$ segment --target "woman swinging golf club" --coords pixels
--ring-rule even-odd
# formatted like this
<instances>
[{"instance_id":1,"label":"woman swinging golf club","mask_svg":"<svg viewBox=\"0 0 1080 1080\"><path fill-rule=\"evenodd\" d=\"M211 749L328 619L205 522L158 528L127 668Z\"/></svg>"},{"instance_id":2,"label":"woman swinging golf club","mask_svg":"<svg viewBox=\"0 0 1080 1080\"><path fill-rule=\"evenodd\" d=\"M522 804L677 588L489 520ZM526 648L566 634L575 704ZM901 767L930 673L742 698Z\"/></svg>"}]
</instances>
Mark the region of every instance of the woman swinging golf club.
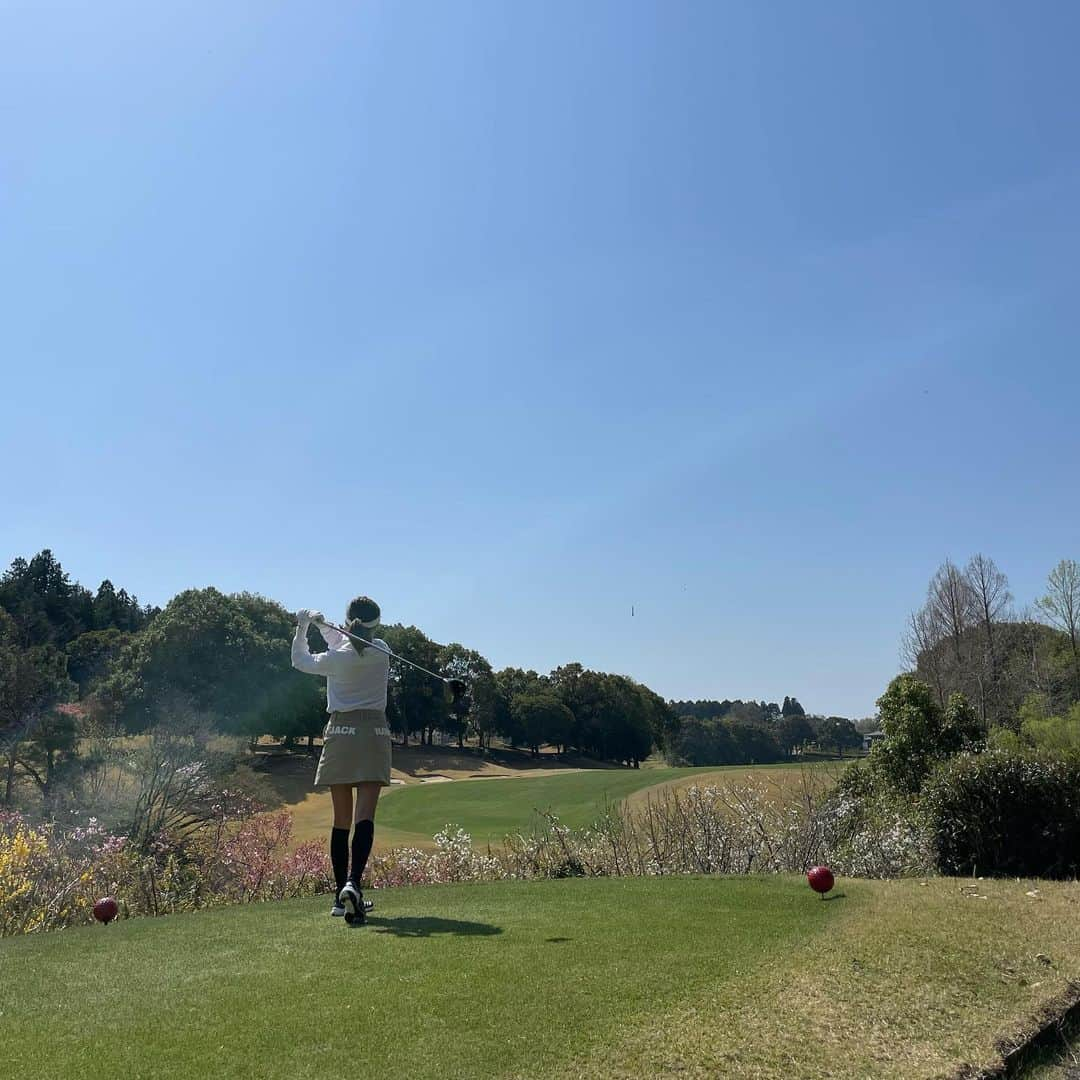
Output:
<instances>
[{"instance_id":1,"label":"woman swinging golf club","mask_svg":"<svg viewBox=\"0 0 1080 1080\"><path fill-rule=\"evenodd\" d=\"M316 789L330 788L333 804L333 822L329 851L337 887L331 915L343 915L350 925L363 923L370 903L363 901L360 884L373 844L375 810L382 787L389 786L391 778L391 734L385 717L390 651L386 642L371 636L381 617L378 605L368 597L357 597L348 605L345 624L350 636L327 624L321 612L306 610L297 611L297 627L291 650L292 665L301 671L326 677L329 720L324 731L323 746L314 781ZM307 629L314 622L327 645L326 652L312 654L308 648ZM350 825L352 830L350 867ZM353 788L356 792L354 815Z\"/></svg>"}]
</instances>

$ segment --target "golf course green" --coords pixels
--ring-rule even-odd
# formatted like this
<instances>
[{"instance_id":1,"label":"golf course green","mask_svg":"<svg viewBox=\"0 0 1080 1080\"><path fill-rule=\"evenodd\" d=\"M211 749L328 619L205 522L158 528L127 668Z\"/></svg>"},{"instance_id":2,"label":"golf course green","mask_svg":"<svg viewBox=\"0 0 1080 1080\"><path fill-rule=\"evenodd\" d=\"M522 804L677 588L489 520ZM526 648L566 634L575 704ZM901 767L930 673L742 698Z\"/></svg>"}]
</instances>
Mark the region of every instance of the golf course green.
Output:
<instances>
[{"instance_id":1,"label":"golf course green","mask_svg":"<svg viewBox=\"0 0 1080 1080\"><path fill-rule=\"evenodd\" d=\"M4 1037L4 1075L162 1078L336 1078L343 1075L428 1077L715 1076L811 1078L924 1077L995 1059L994 1038L1014 1035L1080 971L1079 885L1039 883L1038 899L1030 898L1031 882L985 882L972 898L949 879L895 882L841 881L834 899L822 902L799 877L598 879L394 889L375 894L377 908L367 927L351 929L329 916L324 899L261 904L76 929L0 942L0 1024Z\"/></svg>"}]
</instances>

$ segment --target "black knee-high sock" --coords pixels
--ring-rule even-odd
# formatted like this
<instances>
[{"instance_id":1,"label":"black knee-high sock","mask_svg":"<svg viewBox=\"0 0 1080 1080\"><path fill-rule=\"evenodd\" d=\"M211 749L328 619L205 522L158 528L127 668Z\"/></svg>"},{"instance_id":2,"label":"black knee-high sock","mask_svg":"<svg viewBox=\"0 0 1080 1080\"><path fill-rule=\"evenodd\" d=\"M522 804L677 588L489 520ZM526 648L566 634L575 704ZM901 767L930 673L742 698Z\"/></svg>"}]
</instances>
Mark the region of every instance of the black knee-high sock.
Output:
<instances>
[{"instance_id":1,"label":"black knee-high sock","mask_svg":"<svg viewBox=\"0 0 1080 1080\"><path fill-rule=\"evenodd\" d=\"M359 886L373 845L374 824L373 820L368 819L356 823L353 835L351 848L352 858L352 871L349 879Z\"/></svg>"},{"instance_id":2,"label":"black knee-high sock","mask_svg":"<svg viewBox=\"0 0 1080 1080\"><path fill-rule=\"evenodd\" d=\"M346 883L348 876L349 844L349 828L332 827L330 849L331 859L337 890L339 893Z\"/></svg>"}]
</instances>

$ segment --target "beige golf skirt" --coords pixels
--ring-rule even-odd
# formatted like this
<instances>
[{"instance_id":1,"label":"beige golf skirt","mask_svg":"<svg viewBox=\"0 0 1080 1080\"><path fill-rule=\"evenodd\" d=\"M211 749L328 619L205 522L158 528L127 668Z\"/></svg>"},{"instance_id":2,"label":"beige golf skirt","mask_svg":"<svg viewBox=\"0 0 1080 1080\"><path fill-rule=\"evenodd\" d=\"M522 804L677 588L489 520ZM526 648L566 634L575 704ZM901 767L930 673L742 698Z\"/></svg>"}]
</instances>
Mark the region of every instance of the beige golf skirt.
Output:
<instances>
[{"instance_id":1,"label":"beige golf skirt","mask_svg":"<svg viewBox=\"0 0 1080 1080\"><path fill-rule=\"evenodd\" d=\"M384 711L374 709L360 709L352 711L331 713L323 735L324 742L314 781L315 788L322 788L337 784L353 785L370 781L389 787L391 778L391 735Z\"/></svg>"}]
</instances>

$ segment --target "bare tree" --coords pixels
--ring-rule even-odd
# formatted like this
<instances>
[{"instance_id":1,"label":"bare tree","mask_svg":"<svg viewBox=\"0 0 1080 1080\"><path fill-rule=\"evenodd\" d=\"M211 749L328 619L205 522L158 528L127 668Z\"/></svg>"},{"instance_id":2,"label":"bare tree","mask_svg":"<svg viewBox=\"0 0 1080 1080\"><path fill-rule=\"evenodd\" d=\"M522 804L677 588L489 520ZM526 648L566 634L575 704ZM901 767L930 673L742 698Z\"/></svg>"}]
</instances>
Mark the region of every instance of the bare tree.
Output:
<instances>
[{"instance_id":1,"label":"bare tree","mask_svg":"<svg viewBox=\"0 0 1080 1080\"><path fill-rule=\"evenodd\" d=\"M1007 577L998 569L992 559L980 553L970 559L965 569L965 577L972 592L977 617L982 626L993 666L997 666L994 638L994 627L1007 612L1012 599Z\"/></svg>"},{"instance_id":2,"label":"bare tree","mask_svg":"<svg viewBox=\"0 0 1080 1080\"><path fill-rule=\"evenodd\" d=\"M928 604L933 611L935 620L941 624L952 643L955 659L958 667L963 667L963 649L965 633L974 622L976 610L974 593L963 572L947 558L931 580L928 592Z\"/></svg>"},{"instance_id":3,"label":"bare tree","mask_svg":"<svg viewBox=\"0 0 1080 1080\"><path fill-rule=\"evenodd\" d=\"M1071 645L1076 693L1080 697L1080 623L1080 564L1073 560L1062 560L1049 575L1046 595L1037 601L1037 605L1054 626L1062 630L1069 636Z\"/></svg>"},{"instance_id":4,"label":"bare tree","mask_svg":"<svg viewBox=\"0 0 1080 1080\"><path fill-rule=\"evenodd\" d=\"M996 702L996 693L999 674L998 652L995 639L995 626L1007 610L1012 598L1006 577L996 566L992 559L980 553L970 558L963 574L971 593L973 613L983 632L983 655L972 666L972 674L979 688L980 710L983 721L987 721L992 698Z\"/></svg>"},{"instance_id":5,"label":"bare tree","mask_svg":"<svg viewBox=\"0 0 1080 1080\"><path fill-rule=\"evenodd\" d=\"M910 615L908 629L903 640L902 655L915 673L927 675L932 683L941 705L945 704L947 696L942 660L939 647L946 634L935 607L928 601L920 610Z\"/></svg>"},{"instance_id":6,"label":"bare tree","mask_svg":"<svg viewBox=\"0 0 1080 1080\"><path fill-rule=\"evenodd\" d=\"M1019 621L1023 631L1023 653L1025 664L1025 673L1031 689L1036 693L1045 694L1050 689L1045 666L1045 660L1040 631L1046 632L1044 625L1038 621L1029 607L1024 607L1019 616Z\"/></svg>"}]
</instances>

